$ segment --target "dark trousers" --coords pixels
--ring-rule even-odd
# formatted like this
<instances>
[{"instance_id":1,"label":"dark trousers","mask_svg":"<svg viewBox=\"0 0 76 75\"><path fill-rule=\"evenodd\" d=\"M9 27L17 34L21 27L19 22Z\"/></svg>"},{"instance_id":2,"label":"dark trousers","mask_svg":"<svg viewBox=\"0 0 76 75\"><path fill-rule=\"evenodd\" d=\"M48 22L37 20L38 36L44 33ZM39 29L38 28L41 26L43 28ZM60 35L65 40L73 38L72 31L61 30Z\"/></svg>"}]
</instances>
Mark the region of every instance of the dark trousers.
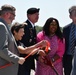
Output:
<instances>
[{"instance_id":1,"label":"dark trousers","mask_svg":"<svg viewBox=\"0 0 76 75\"><path fill-rule=\"evenodd\" d=\"M31 69L27 68L24 66L19 66L18 75L30 75Z\"/></svg>"},{"instance_id":2,"label":"dark trousers","mask_svg":"<svg viewBox=\"0 0 76 75\"><path fill-rule=\"evenodd\" d=\"M70 75L71 74L72 66L72 60L73 56L71 55L64 55L63 57L63 61L64 73L66 75Z\"/></svg>"}]
</instances>

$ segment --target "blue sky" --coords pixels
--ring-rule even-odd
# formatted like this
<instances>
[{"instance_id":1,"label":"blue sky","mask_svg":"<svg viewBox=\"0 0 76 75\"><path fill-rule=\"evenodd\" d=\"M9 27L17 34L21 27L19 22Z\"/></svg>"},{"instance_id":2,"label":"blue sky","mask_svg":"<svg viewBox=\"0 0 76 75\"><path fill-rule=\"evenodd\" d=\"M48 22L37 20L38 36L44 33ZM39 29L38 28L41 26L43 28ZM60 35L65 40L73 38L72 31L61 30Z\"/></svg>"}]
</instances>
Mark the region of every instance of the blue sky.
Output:
<instances>
[{"instance_id":1,"label":"blue sky","mask_svg":"<svg viewBox=\"0 0 76 75\"><path fill-rule=\"evenodd\" d=\"M20 23L25 21L27 18L26 13L27 9L31 7L35 7L40 8L40 14L38 22L37 21L36 25L43 26L46 21L49 17L54 17L58 19L61 27L63 27L67 24L71 22L71 18L70 20L68 10L72 5L76 5L76 0L0 0L0 6L4 4L10 4L16 7L16 16L15 21L20 22Z\"/></svg>"}]
</instances>

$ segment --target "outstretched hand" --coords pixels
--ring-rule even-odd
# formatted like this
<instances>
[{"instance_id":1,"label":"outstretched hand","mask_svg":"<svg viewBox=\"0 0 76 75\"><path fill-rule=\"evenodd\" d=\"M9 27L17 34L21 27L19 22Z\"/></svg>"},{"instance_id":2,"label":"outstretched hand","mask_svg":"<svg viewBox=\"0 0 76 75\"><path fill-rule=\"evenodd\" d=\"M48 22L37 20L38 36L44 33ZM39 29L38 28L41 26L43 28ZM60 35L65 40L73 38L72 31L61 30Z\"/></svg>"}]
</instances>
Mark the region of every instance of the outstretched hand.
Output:
<instances>
[{"instance_id":1,"label":"outstretched hand","mask_svg":"<svg viewBox=\"0 0 76 75\"><path fill-rule=\"evenodd\" d=\"M47 42L49 41L45 40L42 40L41 43L41 47L46 47L47 46Z\"/></svg>"}]
</instances>

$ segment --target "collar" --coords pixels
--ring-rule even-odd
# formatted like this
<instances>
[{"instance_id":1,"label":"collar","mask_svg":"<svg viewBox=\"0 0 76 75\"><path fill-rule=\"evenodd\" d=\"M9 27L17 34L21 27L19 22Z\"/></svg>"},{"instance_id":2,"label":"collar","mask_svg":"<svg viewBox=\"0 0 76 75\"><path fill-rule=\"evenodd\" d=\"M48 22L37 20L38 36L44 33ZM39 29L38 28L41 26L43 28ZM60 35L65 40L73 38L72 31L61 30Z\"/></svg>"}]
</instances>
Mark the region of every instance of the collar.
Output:
<instances>
[{"instance_id":1,"label":"collar","mask_svg":"<svg viewBox=\"0 0 76 75\"><path fill-rule=\"evenodd\" d=\"M31 24L34 29L34 27L35 25L28 19L28 20Z\"/></svg>"}]
</instances>

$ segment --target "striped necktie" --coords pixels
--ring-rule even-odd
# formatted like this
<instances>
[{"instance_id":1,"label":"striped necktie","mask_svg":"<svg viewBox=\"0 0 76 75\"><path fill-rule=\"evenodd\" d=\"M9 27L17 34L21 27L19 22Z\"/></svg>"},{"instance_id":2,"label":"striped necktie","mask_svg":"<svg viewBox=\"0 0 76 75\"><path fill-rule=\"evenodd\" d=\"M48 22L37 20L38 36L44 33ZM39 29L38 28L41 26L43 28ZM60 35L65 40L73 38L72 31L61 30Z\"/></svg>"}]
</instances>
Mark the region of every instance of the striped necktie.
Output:
<instances>
[{"instance_id":1,"label":"striped necktie","mask_svg":"<svg viewBox=\"0 0 76 75\"><path fill-rule=\"evenodd\" d=\"M74 53L75 45L75 25L72 25L71 29L70 40L70 50L73 56Z\"/></svg>"}]
</instances>

